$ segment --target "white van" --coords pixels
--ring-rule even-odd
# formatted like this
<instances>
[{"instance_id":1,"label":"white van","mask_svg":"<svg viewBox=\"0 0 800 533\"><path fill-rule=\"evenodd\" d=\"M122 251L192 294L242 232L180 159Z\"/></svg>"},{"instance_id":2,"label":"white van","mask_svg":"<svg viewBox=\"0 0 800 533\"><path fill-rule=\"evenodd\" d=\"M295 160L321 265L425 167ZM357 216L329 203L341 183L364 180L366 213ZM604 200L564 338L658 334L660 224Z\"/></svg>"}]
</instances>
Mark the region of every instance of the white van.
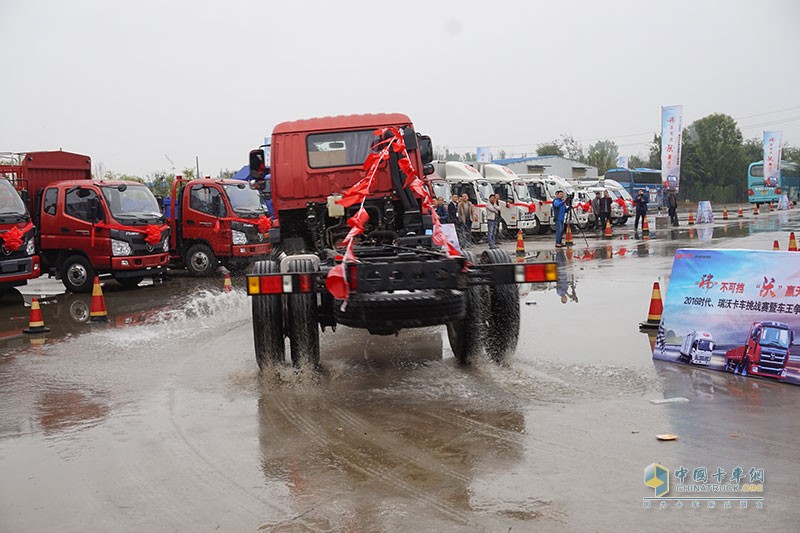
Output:
<instances>
[{"instance_id":1,"label":"white van","mask_svg":"<svg viewBox=\"0 0 800 533\"><path fill-rule=\"evenodd\" d=\"M692 364L705 365L709 365L712 357L715 344L712 336L709 332L701 331L693 331L686 335L680 350L680 359Z\"/></svg>"}]
</instances>

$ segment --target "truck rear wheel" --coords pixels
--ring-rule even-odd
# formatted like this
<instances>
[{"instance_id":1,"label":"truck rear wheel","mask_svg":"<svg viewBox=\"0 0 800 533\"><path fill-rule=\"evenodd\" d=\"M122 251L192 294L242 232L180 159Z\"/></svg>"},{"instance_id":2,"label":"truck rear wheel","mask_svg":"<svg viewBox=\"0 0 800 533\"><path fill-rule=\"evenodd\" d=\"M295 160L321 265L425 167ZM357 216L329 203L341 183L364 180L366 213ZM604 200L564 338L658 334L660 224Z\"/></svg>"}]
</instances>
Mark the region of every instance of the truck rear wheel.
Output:
<instances>
[{"instance_id":1,"label":"truck rear wheel","mask_svg":"<svg viewBox=\"0 0 800 533\"><path fill-rule=\"evenodd\" d=\"M474 286L464 289L464 298L465 314L463 319L447 322L447 331L449 344L457 361L461 364L466 365L475 357L480 355L485 341L484 300L485 287L479 286ZM464 252L464 256L471 264L476 262L473 252Z\"/></svg>"},{"instance_id":2,"label":"truck rear wheel","mask_svg":"<svg viewBox=\"0 0 800 533\"><path fill-rule=\"evenodd\" d=\"M519 292L517 286L513 284L488 286L488 304L486 309L487 317L486 350L491 359L499 362L515 351L519 336L520 323ZM482 255L482 262L486 264L507 264L512 263L507 253L501 250L495 249L484 251Z\"/></svg>"},{"instance_id":3,"label":"truck rear wheel","mask_svg":"<svg viewBox=\"0 0 800 533\"><path fill-rule=\"evenodd\" d=\"M189 248L184 259L185 265L188 271L193 275L197 277L206 277L211 275L217 268L217 259L212 249L207 245L199 243Z\"/></svg>"},{"instance_id":4,"label":"truck rear wheel","mask_svg":"<svg viewBox=\"0 0 800 533\"><path fill-rule=\"evenodd\" d=\"M283 303L281 295L253 295L252 300L253 331L256 360L260 370L271 364L282 363L285 358L285 349L283 315ZM281 272L276 261L266 260L257 262L253 266L252 274L268 274Z\"/></svg>"},{"instance_id":5,"label":"truck rear wheel","mask_svg":"<svg viewBox=\"0 0 800 533\"><path fill-rule=\"evenodd\" d=\"M90 263L87 258L81 255L72 255L65 259L62 265L61 276L62 282L69 291L77 293L87 293L91 291L95 273Z\"/></svg>"},{"instance_id":6,"label":"truck rear wheel","mask_svg":"<svg viewBox=\"0 0 800 533\"><path fill-rule=\"evenodd\" d=\"M294 366L300 366L305 360L316 366L319 362L319 329L316 291L311 293L291 294L287 295L288 319L288 332L292 362ZM307 259L290 260L288 271L294 273L311 273L316 272L313 261Z\"/></svg>"}]
</instances>

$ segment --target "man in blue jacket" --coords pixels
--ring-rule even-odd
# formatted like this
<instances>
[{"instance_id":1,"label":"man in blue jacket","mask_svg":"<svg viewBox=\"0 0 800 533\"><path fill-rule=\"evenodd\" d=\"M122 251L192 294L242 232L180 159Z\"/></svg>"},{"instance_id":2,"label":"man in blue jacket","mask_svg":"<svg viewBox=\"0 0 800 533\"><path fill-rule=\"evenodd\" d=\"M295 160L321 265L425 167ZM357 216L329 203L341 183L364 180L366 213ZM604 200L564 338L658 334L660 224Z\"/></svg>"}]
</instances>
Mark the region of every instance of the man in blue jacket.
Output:
<instances>
[{"instance_id":1,"label":"man in blue jacket","mask_svg":"<svg viewBox=\"0 0 800 533\"><path fill-rule=\"evenodd\" d=\"M637 194L635 201L634 199L635 207L635 213L634 230L638 229L640 222L640 217L642 220L642 227L643 225L643 220L647 213L648 206L648 202L649 198L645 196L644 192L641 188Z\"/></svg>"},{"instance_id":2,"label":"man in blue jacket","mask_svg":"<svg viewBox=\"0 0 800 533\"><path fill-rule=\"evenodd\" d=\"M552 215L556 223L556 234L555 239L557 248L564 247L562 240L564 229L566 206L564 199L564 193L561 189L556 192L556 197L553 202L552 207L553 212Z\"/></svg>"}]
</instances>

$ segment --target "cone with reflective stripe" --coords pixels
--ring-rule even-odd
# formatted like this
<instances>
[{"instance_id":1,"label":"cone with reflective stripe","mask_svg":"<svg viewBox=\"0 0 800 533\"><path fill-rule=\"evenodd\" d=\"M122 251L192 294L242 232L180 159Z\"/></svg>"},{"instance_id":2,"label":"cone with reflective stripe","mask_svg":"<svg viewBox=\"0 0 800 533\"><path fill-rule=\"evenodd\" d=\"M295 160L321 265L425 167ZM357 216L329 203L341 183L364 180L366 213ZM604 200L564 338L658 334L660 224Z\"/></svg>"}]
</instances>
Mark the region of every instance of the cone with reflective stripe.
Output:
<instances>
[{"instance_id":1,"label":"cone with reflective stripe","mask_svg":"<svg viewBox=\"0 0 800 533\"><path fill-rule=\"evenodd\" d=\"M230 276L230 274L226 273L223 287L223 291L226 292L230 292L233 290L231 281Z\"/></svg>"},{"instance_id":2,"label":"cone with reflective stripe","mask_svg":"<svg viewBox=\"0 0 800 533\"><path fill-rule=\"evenodd\" d=\"M643 215L643 219L642 230L645 235L649 234L650 229L649 228L649 224L646 215Z\"/></svg>"},{"instance_id":3,"label":"cone with reflective stripe","mask_svg":"<svg viewBox=\"0 0 800 533\"><path fill-rule=\"evenodd\" d=\"M754 204L754 210L753 215L757 216L759 213L758 204Z\"/></svg>"},{"instance_id":4,"label":"cone with reflective stripe","mask_svg":"<svg viewBox=\"0 0 800 533\"><path fill-rule=\"evenodd\" d=\"M774 211L774 207L773 202L770 202L770 206L769 211L772 212Z\"/></svg>"},{"instance_id":5,"label":"cone with reflective stripe","mask_svg":"<svg viewBox=\"0 0 800 533\"><path fill-rule=\"evenodd\" d=\"M657 329L660 323L663 311L663 303L661 297L659 282L654 282L652 292L650 305L647 320L644 322L640 323L640 329Z\"/></svg>"},{"instance_id":6,"label":"cone with reflective stripe","mask_svg":"<svg viewBox=\"0 0 800 533\"><path fill-rule=\"evenodd\" d=\"M571 228L571 224L566 224L565 241L565 245L568 246L573 246L573 236Z\"/></svg>"},{"instance_id":7,"label":"cone with reflective stripe","mask_svg":"<svg viewBox=\"0 0 800 533\"><path fill-rule=\"evenodd\" d=\"M798 251L797 245L794 232L792 232L791 231L789 240L788 251Z\"/></svg>"},{"instance_id":8,"label":"cone with reflective stripe","mask_svg":"<svg viewBox=\"0 0 800 533\"><path fill-rule=\"evenodd\" d=\"M689 213L688 224L690 225L694 225L695 222L694 221L693 213L690 209Z\"/></svg>"},{"instance_id":9,"label":"cone with reflective stripe","mask_svg":"<svg viewBox=\"0 0 800 533\"><path fill-rule=\"evenodd\" d=\"M101 287L98 276L94 276L94 281L91 300L90 315L90 322L99 323L107 322L108 320L107 312Z\"/></svg>"},{"instance_id":10,"label":"cone with reflective stripe","mask_svg":"<svg viewBox=\"0 0 800 533\"><path fill-rule=\"evenodd\" d=\"M724 207L723 210L723 220L728 220L728 216L727 207Z\"/></svg>"},{"instance_id":11,"label":"cone with reflective stripe","mask_svg":"<svg viewBox=\"0 0 800 533\"><path fill-rule=\"evenodd\" d=\"M49 332L50 328L45 327L39 303L37 297L32 298L29 327L22 330L23 333L32 334Z\"/></svg>"},{"instance_id":12,"label":"cone with reflective stripe","mask_svg":"<svg viewBox=\"0 0 800 533\"><path fill-rule=\"evenodd\" d=\"M523 233L521 229L518 231L516 249L516 255L520 257L525 257L525 249L524 244Z\"/></svg>"},{"instance_id":13,"label":"cone with reflective stripe","mask_svg":"<svg viewBox=\"0 0 800 533\"><path fill-rule=\"evenodd\" d=\"M738 218L742 218L743 216L743 210L741 206L740 206L738 210Z\"/></svg>"},{"instance_id":14,"label":"cone with reflective stripe","mask_svg":"<svg viewBox=\"0 0 800 533\"><path fill-rule=\"evenodd\" d=\"M773 249L773 251L780 251L779 244L778 240L774 240Z\"/></svg>"},{"instance_id":15,"label":"cone with reflective stripe","mask_svg":"<svg viewBox=\"0 0 800 533\"><path fill-rule=\"evenodd\" d=\"M613 237L610 220L607 220L606 226L605 229L604 238L611 238Z\"/></svg>"}]
</instances>

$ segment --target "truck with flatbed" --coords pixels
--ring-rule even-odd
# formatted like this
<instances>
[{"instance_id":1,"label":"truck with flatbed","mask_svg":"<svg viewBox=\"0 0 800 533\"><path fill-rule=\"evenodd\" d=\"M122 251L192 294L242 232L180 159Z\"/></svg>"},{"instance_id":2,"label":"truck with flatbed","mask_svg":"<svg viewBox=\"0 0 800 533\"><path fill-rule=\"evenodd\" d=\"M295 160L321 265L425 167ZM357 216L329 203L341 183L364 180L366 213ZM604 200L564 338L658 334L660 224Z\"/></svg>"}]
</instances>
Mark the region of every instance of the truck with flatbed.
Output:
<instances>
[{"instance_id":1,"label":"truck with flatbed","mask_svg":"<svg viewBox=\"0 0 800 533\"><path fill-rule=\"evenodd\" d=\"M416 132L410 118L403 114L376 114L318 118L280 123L273 129L271 147L271 176L275 221L269 239L275 250L270 259L256 262L247 277L248 293L251 297L256 361L261 369L285 361L285 340L289 341L291 360L295 365L320 363L319 330L343 325L367 330L372 334L389 335L407 328L445 325L454 357L463 364L484 352L494 360L502 360L517 347L520 319L518 283L555 281L557 274L555 263L513 263L507 253L490 249L478 255L467 252L461 254L444 238L425 177L433 173L431 139ZM261 149L250 152L252 178L258 179L265 155Z\"/></svg>"}]
</instances>

